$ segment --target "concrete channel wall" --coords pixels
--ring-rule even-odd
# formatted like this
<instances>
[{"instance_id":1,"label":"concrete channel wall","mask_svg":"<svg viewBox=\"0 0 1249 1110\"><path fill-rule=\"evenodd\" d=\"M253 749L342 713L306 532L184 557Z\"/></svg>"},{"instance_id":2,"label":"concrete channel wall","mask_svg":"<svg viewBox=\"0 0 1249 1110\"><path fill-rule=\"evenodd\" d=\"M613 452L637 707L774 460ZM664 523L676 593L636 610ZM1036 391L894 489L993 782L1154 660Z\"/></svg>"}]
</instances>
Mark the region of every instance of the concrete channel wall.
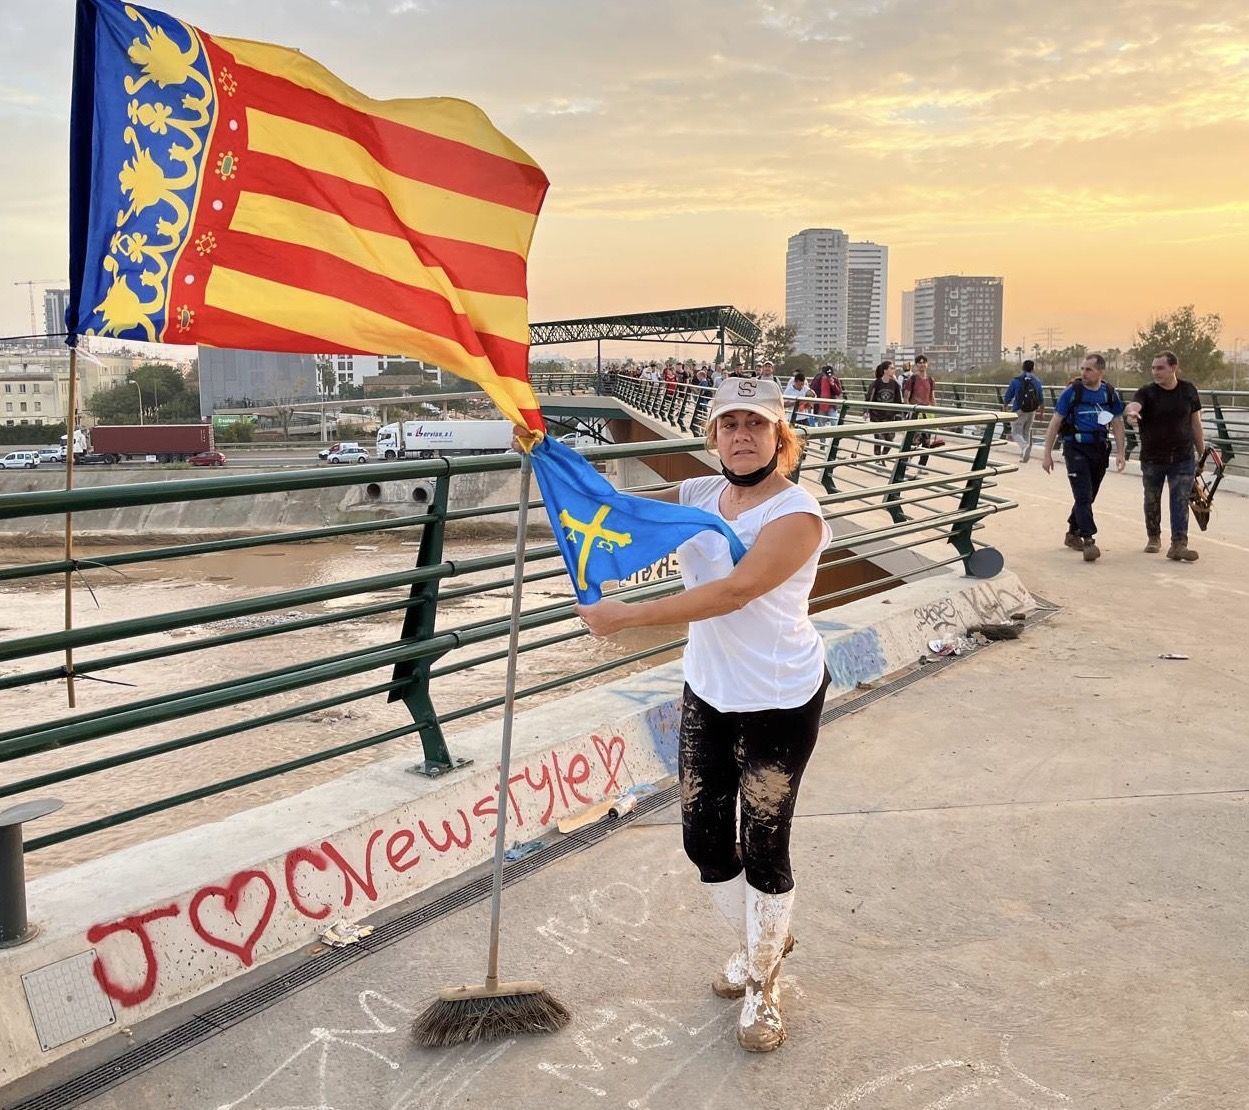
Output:
<instances>
[{"instance_id":1,"label":"concrete channel wall","mask_svg":"<svg viewBox=\"0 0 1249 1110\"><path fill-rule=\"evenodd\" d=\"M359 921L490 859L496 810L499 726L495 721L449 737L452 750L477 762L434 781L409 774L410 759L388 759L288 799L125 850L29 883L29 914L41 933L24 946L0 951L0 1086L316 940L323 929L340 920ZM552 831L559 820L635 786L667 784L675 775L682 672L677 661L518 714L509 791L509 841L529 842ZM916 663L930 639L1036 608L1027 590L1009 572L984 582L946 571L816 616L832 678L829 702Z\"/></svg>"},{"instance_id":2,"label":"concrete channel wall","mask_svg":"<svg viewBox=\"0 0 1249 1110\"><path fill-rule=\"evenodd\" d=\"M137 535L149 543L192 536L200 539L324 527L419 514L432 497L433 479L413 479L351 485L82 512L74 515L75 535L84 540L133 543ZM453 508L483 508L517 501L520 477L514 471L453 475L449 500ZM215 476L224 472L203 469L153 470L85 468L75 471L75 488L83 488ZM9 543L41 543L58 539L64 533L64 515L0 520L0 538ZM59 472L25 472L5 483L5 493L64 488L64 474ZM487 518L492 527L515 529L515 512ZM269 472L232 469L229 474Z\"/></svg>"}]
</instances>

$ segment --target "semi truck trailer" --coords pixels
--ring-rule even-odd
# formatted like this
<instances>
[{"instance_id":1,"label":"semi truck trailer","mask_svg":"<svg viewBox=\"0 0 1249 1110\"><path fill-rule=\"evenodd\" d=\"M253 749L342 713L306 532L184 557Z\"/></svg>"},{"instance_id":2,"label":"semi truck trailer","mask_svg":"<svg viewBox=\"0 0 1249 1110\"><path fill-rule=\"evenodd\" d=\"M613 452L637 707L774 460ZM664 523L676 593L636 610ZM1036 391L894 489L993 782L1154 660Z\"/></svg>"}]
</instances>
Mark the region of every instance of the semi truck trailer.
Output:
<instances>
[{"instance_id":1,"label":"semi truck trailer","mask_svg":"<svg viewBox=\"0 0 1249 1110\"><path fill-rule=\"evenodd\" d=\"M384 425L377 433L376 458L382 460L409 458L430 458L440 455L471 455L504 451L510 448L513 431L511 422L504 420L414 421Z\"/></svg>"}]
</instances>

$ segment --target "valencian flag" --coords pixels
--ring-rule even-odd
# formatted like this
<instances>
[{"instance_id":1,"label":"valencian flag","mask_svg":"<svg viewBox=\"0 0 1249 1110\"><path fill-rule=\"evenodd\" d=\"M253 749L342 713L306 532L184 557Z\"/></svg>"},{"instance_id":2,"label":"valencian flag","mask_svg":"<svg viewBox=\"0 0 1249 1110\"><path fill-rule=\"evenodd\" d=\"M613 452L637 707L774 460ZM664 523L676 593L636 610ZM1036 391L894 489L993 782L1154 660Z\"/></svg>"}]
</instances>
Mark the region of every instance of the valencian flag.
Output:
<instances>
[{"instance_id":1,"label":"valencian flag","mask_svg":"<svg viewBox=\"0 0 1249 1110\"><path fill-rule=\"evenodd\" d=\"M109 0L78 0L71 133L70 299L65 319L71 345L81 333L163 342L307 353L394 353L429 361L481 385L508 419L538 432L543 426L528 380L527 255L548 182L540 168L469 102L439 98L380 101L367 98L295 49L211 35L160 12Z\"/></svg>"},{"instance_id":2,"label":"valencian flag","mask_svg":"<svg viewBox=\"0 0 1249 1110\"><path fill-rule=\"evenodd\" d=\"M532 448L533 471L542 493L544 504L579 601L588 604L600 601L603 581L619 581L661 559L697 533L709 530L718 532L727 543L734 564L747 553L743 543L725 520L699 509L621 493L596 471L592 464L566 445L546 436Z\"/></svg>"}]
</instances>

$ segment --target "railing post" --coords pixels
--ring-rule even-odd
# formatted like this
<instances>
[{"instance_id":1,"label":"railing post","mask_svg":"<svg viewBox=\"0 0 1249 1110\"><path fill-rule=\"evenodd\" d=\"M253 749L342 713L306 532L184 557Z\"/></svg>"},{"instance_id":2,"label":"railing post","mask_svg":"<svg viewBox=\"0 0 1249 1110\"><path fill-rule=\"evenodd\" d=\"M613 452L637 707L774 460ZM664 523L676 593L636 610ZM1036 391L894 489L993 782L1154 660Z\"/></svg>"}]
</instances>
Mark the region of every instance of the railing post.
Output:
<instances>
[{"instance_id":1,"label":"railing post","mask_svg":"<svg viewBox=\"0 0 1249 1110\"><path fill-rule=\"evenodd\" d=\"M821 483L827 493L838 493L835 478L835 471L834 466L839 445L842 437L829 437L824 469L823 467L820 477Z\"/></svg>"},{"instance_id":2,"label":"railing post","mask_svg":"<svg viewBox=\"0 0 1249 1110\"><path fill-rule=\"evenodd\" d=\"M1225 465L1230 464L1235 456L1235 452L1227 429L1227 425L1217 393L1212 392L1211 397L1215 418L1215 426L1219 441L1218 449Z\"/></svg>"},{"instance_id":3,"label":"railing post","mask_svg":"<svg viewBox=\"0 0 1249 1110\"><path fill-rule=\"evenodd\" d=\"M407 660L396 663L391 681L407 680L406 685L393 689L388 696L388 702L403 701L420 733L425 760L411 768L414 773L434 777L472 763L471 759L453 758L449 753L431 697L430 669L438 657L429 656L416 660ZM433 499L427 513L436 518L423 526L417 560L417 569L435 566L443 560L447 508L449 500L450 475L445 473L436 478ZM409 598L413 603L405 611L401 640L418 642L432 638L435 627L440 582L435 579L411 584Z\"/></svg>"},{"instance_id":4,"label":"railing post","mask_svg":"<svg viewBox=\"0 0 1249 1110\"><path fill-rule=\"evenodd\" d=\"M890 478L890 484L898 484L905 481L907 465L907 454L912 450L916 434L915 429L909 429L904 433L899 454L895 462L892 474ZM896 524L903 524L909 519L903 511L900 505L895 504L900 498L900 491L892 490L885 495L884 504Z\"/></svg>"},{"instance_id":5,"label":"railing post","mask_svg":"<svg viewBox=\"0 0 1249 1110\"><path fill-rule=\"evenodd\" d=\"M681 400L679 413L676 422L679 429L684 432L688 432L689 428L686 422L686 415L691 395L689 386L687 385L681 389Z\"/></svg>"},{"instance_id":6,"label":"railing post","mask_svg":"<svg viewBox=\"0 0 1249 1110\"><path fill-rule=\"evenodd\" d=\"M995 389L999 411L1005 411L1004 389L998 385ZM1001 430L1000 439L1004 442L1008 441L1010 426L1007 422L1002 422L1000 426Z\"/></svg>"},{"instance_id":7,"label":"railing post","mask_svg":"<svg viewBox=\"0 0 1249 1110\"><path fill-rule=\"evenodd\" d=\"M22 824L59 810L63 803L57 799L31 799L0 812L0 949L17 946L34 938L39 931L38 926L29 922L27 916Z\"/></svg>"},{"instance_id":8,"label":"railing post","mask_svg":"<svg viewBox=\"0 0 1249 1110\"><path fill-rule=\"evenodd\" d=\"M974 523L971 519L954 525L948 540L962 556L966 574L971 572L969 561L976 551L972 539ZM997 421L992 421L984 425L979 446L972 462L972 472L982 472L988 464ZM962 513L974 510L978 507L984 477L969 478L960 499L958 511Z\"/></svg>"}]
</instances>

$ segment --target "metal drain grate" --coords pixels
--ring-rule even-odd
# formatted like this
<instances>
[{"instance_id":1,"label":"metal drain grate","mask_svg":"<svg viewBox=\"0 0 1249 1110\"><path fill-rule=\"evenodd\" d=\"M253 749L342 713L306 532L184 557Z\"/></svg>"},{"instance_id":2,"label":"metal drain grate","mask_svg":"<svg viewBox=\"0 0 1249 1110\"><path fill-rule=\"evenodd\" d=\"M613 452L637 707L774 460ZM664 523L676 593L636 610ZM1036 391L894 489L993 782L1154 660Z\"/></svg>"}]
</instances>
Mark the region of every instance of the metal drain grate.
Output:
<instances>
[{"instance_id":1,"label":"metal drain grate","mask_svg":"<svg viewBox=\"0 0 1249 1110\"><path fill-rule=\"evenodd\" d=\"M269 978L234 998L217 1005L116 1058L96 1066L40 1094L10 1106L6 1110L66 1110L251 1017L284 998L353 963L395 943L452 912L482 902L491 895L491 876L487 873L440 897L389 920L358 944L346 948L326 950L287 972ZM561 858L597 843L640 818L663 809L679 800L679 787L675 785L640 800L634 812L622 818L600 822L549 843L521 859L504 864L503 884L506 888ZM860 710L985 649L981 647L962 656L943 657L845 701L821 714L822 725ZM1049 619L1059 608L1038 597L1039 608L1028 617L1025 628Z\"/></svg>"}]
</instances>

